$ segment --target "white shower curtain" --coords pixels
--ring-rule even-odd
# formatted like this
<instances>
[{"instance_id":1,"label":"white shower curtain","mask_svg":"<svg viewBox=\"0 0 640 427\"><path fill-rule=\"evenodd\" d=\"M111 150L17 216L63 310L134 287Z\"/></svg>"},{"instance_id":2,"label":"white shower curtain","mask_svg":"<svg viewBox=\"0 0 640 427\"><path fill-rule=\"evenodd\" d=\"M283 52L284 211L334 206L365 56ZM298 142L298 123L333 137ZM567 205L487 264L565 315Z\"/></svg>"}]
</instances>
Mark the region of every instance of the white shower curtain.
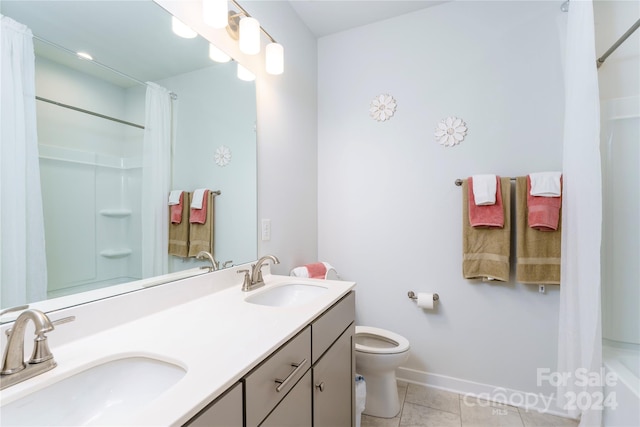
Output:
<instances>
[{"instance_id":1,"label":"white shower curtain","mask_svg":"<svg viewBox=\"0 0 640 427\"><path fill-rule=\"evenodd\" d=\"M0 118L0 259L1 307L8 307L45 299L47 295L47 278L44 227L37 141L35 97L35 59L31 29L5 16L0 16L1 22L0 36L1 42L0 59L1 93Z\"/></svg>"},{"instance_id":2,"label":"white shower curtain","mask_svg":"<svg viewBox=\"0 0 640 427\"><path fill-rule=\"evenodd\" d=\"M602 412L596 405L603 388L597 384L591 386L582 384L579 376L581 372L599 376L602 364L600 278L600 254L602 213L601 170L599 147L600 122L599 97L595 49L593 7L591 0L572 0L570 4L567 33L565 76L565 120L563 150L563 162L564 186L562 212L562 253L558 355L558 372L568 376L566 381L560 381L558 388L558 403L574 417L581 416L580 426L601 426Z\"/></svg>"},{"instance_id":3,"label":"white shower curtain","mask_svg":"<svg viewBox=\"0 0 640 427\"><path fill-rule=\"evenodd\" d=\"M145 112L145 127L143 149L142 200L142 273L145 278L168 273L168 195L170 190L171 136L172 108L170 92L156 84L147 81Z\"/></svg>"}]
</instances>

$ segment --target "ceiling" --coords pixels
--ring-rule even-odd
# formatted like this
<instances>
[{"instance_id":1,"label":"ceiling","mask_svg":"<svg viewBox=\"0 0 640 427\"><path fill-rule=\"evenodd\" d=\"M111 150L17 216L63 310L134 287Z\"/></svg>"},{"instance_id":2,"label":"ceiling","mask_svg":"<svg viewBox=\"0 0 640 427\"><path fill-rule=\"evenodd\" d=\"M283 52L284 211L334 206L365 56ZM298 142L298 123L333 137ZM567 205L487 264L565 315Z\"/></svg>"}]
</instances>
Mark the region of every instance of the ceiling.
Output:
<instances>
[{"instance_id":1,"label":"ceiling","mask_svg":"<svg viewBox=\"0 0 640 427\"><path fill-rule=\"evenodd\" d=\"M163 78L214 65L208 58L208 44L203 38L185 39L175 36L170 29L170 15L152 1L108 0L80 1L22 0L1 0L0 12L28 26L36 36L72 51L88 51L96 61L142 81L157 81ZM390 18L443 3L450 0L288 0L295 11L316 37L320 37ZM97 75L123 87L128 87L136 83L132 80L97 66L89 61L78 60L76 56L37 40L34 42L37 54L90 74Z\"/></svg>"},{"instance_id":2,"label":"ceiling","mask_svg":"<svg viewBox=\"0 0 640 427\"><path fill-rule=\"evenodd\" d=\"M391 18L440 4L451 0L338 0L289 0L293 8L301 19L317 38L375 22Z\"/></svg>"},{"instance_id":3,"label":"ceiling","mask_svg":"<svg viewBox=\"0 0 640 427\"><path fill-rule=\"evenodd\" d=\"M142 81L153 81L199 69L216 65L208 56L208 43L201 37L186 39L175 36L171 30L171 15L152 1L108 0L80 1L22 0L1 0L0 12L29 27L35 36L34 46L37 54L89 74L96 75L123 87L135 85L134 81L97 66L91 61L79 60L75 55L61 50L39 40L43 39L74 52L81 51L90 53L97 62Z\"/></svg>"}]
</instances>

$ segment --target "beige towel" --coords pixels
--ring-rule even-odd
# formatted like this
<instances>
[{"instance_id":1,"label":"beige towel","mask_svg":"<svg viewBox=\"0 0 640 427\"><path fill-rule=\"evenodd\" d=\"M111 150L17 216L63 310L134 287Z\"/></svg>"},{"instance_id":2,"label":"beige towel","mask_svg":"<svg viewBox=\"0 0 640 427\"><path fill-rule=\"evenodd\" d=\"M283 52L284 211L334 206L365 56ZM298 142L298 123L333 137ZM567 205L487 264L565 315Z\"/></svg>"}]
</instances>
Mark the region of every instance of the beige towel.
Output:
<instances>
[{"instance_id":1,"label":"beige towel","mask_svg":"<svg viewBox=\"0 0 640 427\"><path fill-rule=\"evenodd\" d=\"M553 231L539 231L528 226L527 191L527 177L518 177L516 183L516 212L517 218L516 227L517 231L516 264L516 279L518 283L541 284L560 284L561 244L561 212L557 229Z\"/></svg>"},{"instance_id":2,"label":"beige towel","mask_svg":"<svg viewBox=\"0 0 640 427\"><path fill-rule=\"evenodd\" d=\"M463 181L462 187L463 199L462 203L463 207L462 217L463 221L463 276L467 279L479 279L505 281L509 281L510 229L511 222L510 215L510 178L500 178L500 181L504 213L504 228L475 228L471 226L469 220L468 187L467 179Z\"/></svg>"},{"instance_id":3,"label":"beige towel","mask_svg":"<svg viewBox=\"0 0 640 427\"><path fill-rule=\"evenodd\" d=\"M188 255L189 229L190 231L189 216L189 205L188 201L191 197L191 193L185 192L183 193L182 214L182 218L180 223L176 224L169 221L168 251L169 255L172 255L180 257L187 257ZM171 218L171 212L169 212L169 218ZM169 210L172 208L169 205Z\"/></svg>"},{"instance_id":4,"label":"beige towel","mask_svg":"<svg viewBox=\"0 0 640 427\"><path fill-rule=\"evenodd\" d=\"M207 202L207 212L206 219L204 224L194 223L190 223L189 236L189 249L188 253L189 257L194 257L201 251L206 251L213 254L213 242L214 220L214 201L216 194L214 193L210 193ZM191 206L192 194L190 194L188 206Z\"/></svg>"}]
</instances>

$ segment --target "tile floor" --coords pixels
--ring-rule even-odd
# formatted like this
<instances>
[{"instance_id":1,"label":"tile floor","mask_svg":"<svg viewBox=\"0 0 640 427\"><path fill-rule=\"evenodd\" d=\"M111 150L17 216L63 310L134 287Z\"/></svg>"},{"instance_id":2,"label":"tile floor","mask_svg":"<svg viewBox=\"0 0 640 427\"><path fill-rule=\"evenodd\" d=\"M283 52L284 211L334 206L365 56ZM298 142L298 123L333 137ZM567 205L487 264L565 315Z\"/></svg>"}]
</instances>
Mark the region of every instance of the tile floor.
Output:
<instances>
[{"instance_id":1,"label":"tile floor","mask_svg":"<svg viewBox=\"0 0 640 427\"><path fill-rule=\"evenodd\" d=\"M542 414L536 411L528 411L512 406L477 400L454 393L398 381L398 389L401 406L400 414L396 417L391 419L385 419L362 415L361 427L421 427L425 426L434 427L496 427L500 426L519 427L575 427L579 424L573 420L549 414Z\"/></svg>"}]
</instances>

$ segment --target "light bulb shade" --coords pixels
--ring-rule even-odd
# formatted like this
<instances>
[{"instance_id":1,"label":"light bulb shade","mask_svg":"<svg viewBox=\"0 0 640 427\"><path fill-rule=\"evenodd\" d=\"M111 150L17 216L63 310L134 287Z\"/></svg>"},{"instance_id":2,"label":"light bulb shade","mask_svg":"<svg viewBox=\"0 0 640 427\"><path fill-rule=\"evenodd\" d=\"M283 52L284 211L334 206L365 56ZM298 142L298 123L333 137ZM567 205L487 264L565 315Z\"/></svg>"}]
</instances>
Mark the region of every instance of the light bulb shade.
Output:
<instances>
[{"instance_id":1,"label":"light bulb shade","mask_svg":"<svg viewBox=\"0 0 640 427\"><path fill-rule=\"evenodd\" d=\"M210 43L209 46L209 55L210 59L216 62L223 63L229 62L231 58L231 57L218 48L214 45Z\"/></svg>"},{"instance_id":2,"label":"light bulb shade","mask_svg":"<svg viewBox=\"0 0 640 427\"><path fill-rule=\"evenodd\" d=\"M245 81L252 81L256 79L256 77L254 74L239 63L237 65L237 77L242 80Z\"/></svg>"},{"instance_id":3,"label":"light bulb shade","mask_svg":"<svg viewBox=\"0 0 640 427\"><path fill-rule=\"evenodd\" d=\"M268 44L265 49L266 63L266 71L268 74L277 75L282 74L284 70L284 53L283 46L277 43L273 42Z\"/></svg>"},{"instance_id":4,"label":"light bulb shade","mask_svg":"<svg viewBox=\"0 0 640 427\"><path fill-rule=\"evenodd\" d=\"M213 28L220 29L225 28L228 24L228 0L202 0L202 12L203 20L205 23Z\"/></svg>"},{"instance_id":5,"label":"light bulb shade","mask_svg":"<svg viewBox=\"0 0 640 427\"><path fill-rule=\"evenodd\" d=\"M184 38L193 38L197 36L197 33L178 19L172 16L172 31L177 35Z\"/></svg>"},{"instance_id":6,"label":"light bulb shade","mask_svg":"<svg viewBox=\"0 0 640 427\"><path fill-rule=\"evenodd\" d=\"M239 27L239 45L240 51L248 55L258 54L260 51L260 24L255 18L245 17L240 20Z\"/></svg>"}]
</instances>

